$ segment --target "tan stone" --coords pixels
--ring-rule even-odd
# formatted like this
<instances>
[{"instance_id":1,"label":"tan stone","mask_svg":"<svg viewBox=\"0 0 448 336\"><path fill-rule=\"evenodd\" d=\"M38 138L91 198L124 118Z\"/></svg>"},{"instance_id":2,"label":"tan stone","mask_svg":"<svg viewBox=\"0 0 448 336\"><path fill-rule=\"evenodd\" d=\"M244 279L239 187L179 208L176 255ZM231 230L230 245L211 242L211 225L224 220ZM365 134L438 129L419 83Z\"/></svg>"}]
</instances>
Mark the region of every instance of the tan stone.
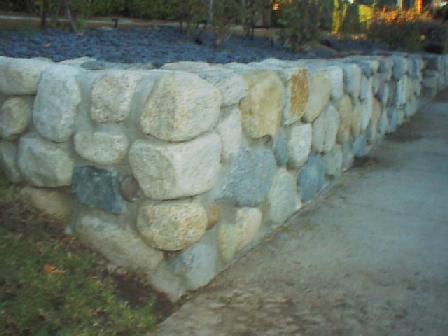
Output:
<instances>
[{"instance_id":1,"label":"tan stone","mask_svg":"<svg viewBox=\"0 0 448 336\"><path fill-rule=\"evenodd\" d=\"M220 223L218 242L221 256L225 262L229 262L233 259L237 252L248 246L254 239L260 228L262 221L262 214L260 210L256 208L241 208L237 210L235 223Z\"/></svg>"},{"instance_id":2,"label":"tan stone","mask_svg":"<svg viewBox=\"0 0 448 336\"><path fill-rule=\"evenodd\" d=\"M338 103L336 106L340 117L340 121L339 128L337 134L337 142L341 144L345 143L349 140L351 131L352 123L352 118L353 110L351 100L348 95L344 95L342 99Z\"/></svg>"},{"instance_id":3,"label":"tan stone","mask_svg":"<svg viewBox=\"0 0 448 336\"><path fill-rule=\"evenodd\" d=\"M156 137L162 140L177 142L190 140L210 130L216 123L219 116L222 97L220 93L214 86L204 80L193 74L182 72L167 72L161 74L161 76L157 81L143 108L140 120L140 126L143 133Z\"/></svg>"},{"instance_id":4,"label":"tan stone","mask_svg":"<svg viewBox=\"0 0 448 336\"><path fill-rule=\"evenodd\" d=\"M248 95L240 102L240 107L242 115L242 124L244 132L251 138L256 139L269 135L274 137L280 126L281 122L285 91L282 83L278 76L273 71L263 70L252 70L247 72L243 75L248 87Z\"/></svg>"},{"instance_id":5,"label":"tan stone","mask_svg":"<svg viewBox=\"0 0 448 336\"><path fill-rule=\"evenodd\" d=\"M173 251L181 250L200 240L207 228L208 222L207 212L199 202L193 201L171 201L158 204L147 204L142 206L139 210L137 221L137 228L144 241L151 246L160 250Z\"/></svg>"}]
</instances>

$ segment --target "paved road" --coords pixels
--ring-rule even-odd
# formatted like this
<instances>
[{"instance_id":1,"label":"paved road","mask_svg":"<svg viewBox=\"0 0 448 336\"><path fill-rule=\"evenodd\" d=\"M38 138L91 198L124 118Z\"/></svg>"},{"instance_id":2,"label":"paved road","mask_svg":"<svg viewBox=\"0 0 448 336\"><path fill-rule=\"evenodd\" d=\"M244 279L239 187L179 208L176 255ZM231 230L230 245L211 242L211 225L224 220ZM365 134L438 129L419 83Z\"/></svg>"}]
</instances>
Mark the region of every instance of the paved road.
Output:
<instances>
[{"instance_id":1,"label":"paved road","mask_svg":"<svg viewBox=\"0 0 448 336\"><path fill-rule=\"evenodd\" d=\"M322 198L321 202L292 219L289 226L268 242L252 251L163 323L156 334L160 336L233 335L249 336L254 335L408 335L443 336L448 335L448 91L393 135L383 142L364 165L350 170Z\"/></svg>"}]
</instances>

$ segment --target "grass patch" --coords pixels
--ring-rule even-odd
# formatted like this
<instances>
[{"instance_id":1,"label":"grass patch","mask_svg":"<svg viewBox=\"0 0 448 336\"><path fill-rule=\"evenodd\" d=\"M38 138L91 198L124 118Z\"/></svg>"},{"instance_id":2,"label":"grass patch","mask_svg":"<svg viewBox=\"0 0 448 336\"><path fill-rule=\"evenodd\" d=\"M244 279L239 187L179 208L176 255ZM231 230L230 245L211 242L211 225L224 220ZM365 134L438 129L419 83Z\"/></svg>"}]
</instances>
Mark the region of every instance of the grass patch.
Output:
<instances>
[{"instance_id":1,"label":"grass patch","mask_svg":"<svg viewBox=\"0 0 448 336\"><path fill-rule=\"evenodd\" d=\"M157 320L167 316L172 308L167 301L161 302L155 293L147 286L134 277L125 273L118 275L107 271L107 263L100 256L88 249L71 236L64 235L63 225L30 209L17 199L17 190L6 182L0 171L0 335L140 335L152 330Z\"/></svg>"}]
</instances>

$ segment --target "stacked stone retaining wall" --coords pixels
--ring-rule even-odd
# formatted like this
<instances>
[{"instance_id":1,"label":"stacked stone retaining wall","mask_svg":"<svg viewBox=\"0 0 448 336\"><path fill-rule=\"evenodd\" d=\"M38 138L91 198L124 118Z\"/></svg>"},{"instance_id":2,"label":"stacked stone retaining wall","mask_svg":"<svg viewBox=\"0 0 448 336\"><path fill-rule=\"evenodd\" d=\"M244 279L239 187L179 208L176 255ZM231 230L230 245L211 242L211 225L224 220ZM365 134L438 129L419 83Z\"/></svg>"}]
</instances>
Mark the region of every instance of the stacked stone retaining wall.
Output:
<instances>
[{"instance_id":1,"label":"stacked stone retaining wall","mask_svg":"<svg viewBox=\"0 0 448 336\"><path fill-rule=\"evenodd\" d=\"M387 56L353 57L335 60L284 61L272 59L250 64L212 64L188 62L166 64L160 69L122 68L109 63L104 70L89 70L83 59L56 63L43 59L16 59L0 57L0 165L8 179L23 186L21 194L36 206L67 223L69 229L108 258L114 264L146 275L152 285L176 300L187 292L206 285L222 270L316 197L325 186L353 164L354 158L367 155L372 146L413 116L425 102L434 97L448 82L448 56L392 54Z\"/></svg>"}]
</instances>

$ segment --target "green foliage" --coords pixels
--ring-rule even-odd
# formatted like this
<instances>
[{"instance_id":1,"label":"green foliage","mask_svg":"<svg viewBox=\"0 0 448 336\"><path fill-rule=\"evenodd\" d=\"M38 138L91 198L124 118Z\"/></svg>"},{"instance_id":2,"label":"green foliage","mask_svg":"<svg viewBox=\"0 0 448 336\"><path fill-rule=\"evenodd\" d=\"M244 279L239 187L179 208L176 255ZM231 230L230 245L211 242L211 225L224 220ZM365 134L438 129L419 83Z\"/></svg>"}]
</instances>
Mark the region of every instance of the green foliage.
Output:
<instances>
[{"instance_id":1,"label":"green foliage","mask_svg":"<svg viewBox=\"0 0 448 336\"><path fill-rule=\"evenodd\" d=\"M117 285L114 277L108 274L103 265L97 262L100 258L71 238L63 235L61 225L27 208L17 200L16 191L3 182L3 177L0 177L0 274L0 335L143 335L152 329L154 325L152 300L135 306L129 304L117 295Z\"/></svg>"},{"instance_id":2,"label":"green foliage","mask_svg":"<svg viewBox=\"0 0 448 336\"><path fill-rule=\"evenodd\" d=\"M231 25L237 23L239 18L236 14L241 12L241 2L238 0L214 0L212 25L215 36L215 47L221 46L231 35L230 29Z\"/></svg>"},{"instance_id":3,"label":"green foliage","mask_svg":"<svg viewBox=\"0 0 448 336\"><path fill-rule=\"evenodd\" d=\"M299 51L304 44L310 41L317 40L320 34L320 20L322 13L322 8L319 0L291 0L283 6L279 22L283 27L281 39L294 51Z\"/></svg>"},{"instance_id":4,"label":"green foliage","mask_svg":"<svg viewBox=\"0 0 448 336\"><path fill-rule=\"evenodd\" d=\"M334 4L332 16L332 27L331 31L334 33L365 33L367 30L373 18L374 9L373 6L364 5L360 4L352 4L342 1L338 0L334 0Z\"/></svg>"}]
</instances>

